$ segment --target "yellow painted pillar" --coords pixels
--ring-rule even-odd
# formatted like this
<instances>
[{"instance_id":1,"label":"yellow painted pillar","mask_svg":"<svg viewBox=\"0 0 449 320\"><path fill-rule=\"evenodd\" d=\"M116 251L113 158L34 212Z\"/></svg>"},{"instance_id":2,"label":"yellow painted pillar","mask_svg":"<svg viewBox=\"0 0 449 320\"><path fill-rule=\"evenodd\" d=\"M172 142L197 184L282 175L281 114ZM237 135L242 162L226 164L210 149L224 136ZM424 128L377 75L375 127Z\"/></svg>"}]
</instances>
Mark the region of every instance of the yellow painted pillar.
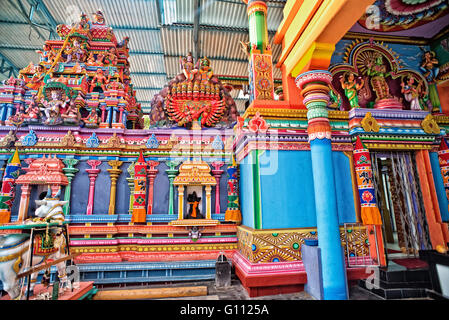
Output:
<instances>
[{"instance_id":1,"label":"yellow painted pillar","mask_svg":"<svg viewBox=\"0 0 449 320\"><path fill-rule=\"evenodd\" d=\"M184 185L179 185L178 188L178 220L183 219L184 213L183 214L184 204Z\"/></svg>"},{"instance_id":2,"label":"yellow painted pillar","mask_svg":"<svg viewBox=\"0 0 449 320\"><path fill-rule=\"evenodd\" d=\"M118 168L121 166L123 162L118 160L110 160L112 161L108 161L108 164L113 168L111 169L107 169L107 170L110 174L111 181L110 196L108 214L111 215L115 214L116 194L117 186L116 188L117 180L122 171L122 170Z\"/></svg>"},{"instance_id":3,"label":"yellow painted pillar","mask_svg":"<svg viewBox=\"0 0 449 320\"><path fill-rule=\"evenodd\" d=\"M205 188L206 194L206 219L211 219L211 190L213 188L209 185L208 184Z\"/></svg>"}]
</instances>

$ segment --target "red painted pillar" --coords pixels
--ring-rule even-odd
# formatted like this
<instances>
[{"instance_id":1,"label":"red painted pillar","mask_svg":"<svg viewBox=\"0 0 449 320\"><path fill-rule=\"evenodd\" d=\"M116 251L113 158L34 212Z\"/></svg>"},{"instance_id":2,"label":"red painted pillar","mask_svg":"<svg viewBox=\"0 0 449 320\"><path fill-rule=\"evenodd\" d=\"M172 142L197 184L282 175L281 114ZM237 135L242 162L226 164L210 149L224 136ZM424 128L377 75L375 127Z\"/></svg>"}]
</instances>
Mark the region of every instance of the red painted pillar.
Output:
<instances>
[{"instance_id":1,"label":"red painted pillar","mask_svg":"<svg viewBox=\"0 0 449 320\"><path fill-rule=\"evenodd\" d=\"M87 215L92 215L93 211L94 202L95 184L96 179L98 175L101 170L97 168L101 163L101 161L97 160L89 160L88 159L87 164L92 167L90 169L86 169L86 172L88 172L90 181L89 188L88 202L86 212Z\"/></svg>"},{"instance_id":2,"label":"red painted pillar","mask_svg":"<svg viewBox=\"0 0 449 320\"><path fill-rule=\"evenodd\" d=\"M158 171L159 170L155 167L159 165L159 162L151 160L147 162L147 168L146 170L149 181L148 206L147 204L147 214L152 214L153 200L154 181Z\"/></svg>"},{"instance_id":3,"label":"red painted pillar","mask_svg":"<svg viewBox=\"0 0 449 320\"><path fill-rule=\"evenodd\" d=\"M221 213L220 202L220 178L224 171L224 170L219 169L224 165L224 162L218 161L211 164L214 169L212 170L211 171L216 180L217 184L216 183L215 198L215 211L216 215Z\"/></svg>"}]
</instances>

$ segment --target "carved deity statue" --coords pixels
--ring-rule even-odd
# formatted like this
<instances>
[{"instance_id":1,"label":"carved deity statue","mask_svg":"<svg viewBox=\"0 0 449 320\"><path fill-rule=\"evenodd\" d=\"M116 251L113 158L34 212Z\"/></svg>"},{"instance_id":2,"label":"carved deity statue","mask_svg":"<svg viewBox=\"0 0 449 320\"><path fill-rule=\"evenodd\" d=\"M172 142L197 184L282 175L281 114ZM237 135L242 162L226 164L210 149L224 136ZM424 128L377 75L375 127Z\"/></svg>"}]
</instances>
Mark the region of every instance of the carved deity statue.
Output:
<instances>
[{"instance_id":1,"label":"carved deity statue","mask_svg":"<svg viewBox=\"0 0 449 320\"><path fill-rule=\"evenodd\" d=\"M32 77L25 87L27 87L33 90L38 90L41 86L43 84L43 80L45 76L45 67L41 65L37 65L35 69L35 71Z\"/></svg>"},{"instance_id":2,"label":"carved deity statue","mask_svg":"<svg viewBox=\"0 0 449 320\"><path fill-rule=\"evenodd\" d=\"M193 56L190 52L186 57L182 58L180 58L180 62L181 68L182 69L187 81L193 81L195 74L199 71L197 70L199 69L195 68Z\"/></svg>"},{"instance_id":3,"label":"carved deity statue","mask_svg":"<svg viewBox=\"0 0 449 320\"><path fill-rule=\"evenodd\" d=\"M341 85L344 90L345 96L348 98L350 105L351 108L356 108L360 107L358 99L358 92L364 85L364 80L360 77L359 76L360 83L357 83L354 73L350 72L351 73L340 76L340 81Z\"/></svg>"},{"instance_id":4,"label":"carved deity statue","mask_svg":"<svg viewBox=\"0 0 449 320\"><path fill-rule=\"evenodd\" d=\"M71 47L67 48L65 51L66 55L67 53L67 58L66 62L68 63L73 61L76 62L84 62L86 58L86 50L81 47L81 44L78 39L74 39Z\"/></svg>"},{"instance_id":5,"label":"carved deity statue","mask_svg":"<svg viewBox=\"0 0 449 320\"><path fill-rule=\"evenodd\" d=\"M66 124L79 124L79 122L81 118L81 116L75 102L75 98L72 98L68 104L68 106L65 111L61 116Z\"/></svg>"},{"instance_id":6,"label":"carved deity statue","mask_svg":"<svg viewBox=\"0 0 449 320\"><path fill-rule=\"evenodd\" d=\"M387 72L387 68L384 63L382 55L379 53L375 53L374 57L367 61L367 66L366 74L371 77L370 82L372 87L376 94L376 101L384 99L392 98L392 95L390 93L389 87L385 79L386 77L390 76L390 72Z\"/></svg>"},{"instance_id":7,"label":"carved deity statue","mask_svg":"<svg viewBox=\"0 0 449 320\"><path fill-rule=\"evenodd\" d=\"M61 123L60 111L64 104L63 98L60 90L52 90L51 93L51 98L50 102L44 101L44 105L45 107L44 112L46 116L46 119L44 123L47 125L55 125Z\"/></svg>"},{"instance_id":8,"label":"carved deity statue","mask_svg":"<svg viewBox=\"0 0 449 320\"><path fill-rule=\"evenodd\" d=\"M423 56L422 61L420 67L420 69L423 73L429 83L430 83L434 82L439 72L439 68L437 67L439 62L435 57L435 52L431 51L426 51Z\"/></svg>"},{"instance_id":9,"label":"carved deity statue","mask_svg":"<svg viewBox=\"0 0 449 320\"><path fill-rule=\"evenodd\" d=\"M189 219L204 219L204 217L200 212L199 208L198 207L202 197L198 197L195 191L193 193L188 195L187 200L187 201L190 206L188 214L186 218Z\"/></svg>"},{"instance_id":10,"label":"carved deity statue","mask_svg":"<svg viewBox=\"0 0 449 320\"><path fill-rule=\"evenodd\" d=\"M213 74L212 68L210 66L210 61L207 57L203 57L205 58L199 60L197 64L199 63L199 67L198 71L200 76L201 84L206 83L212 78Z\"/></svg>"},{"instance_id":11,"label":"carved deity statue","mask_svg":"<svg viewBox=\"0 0 449 320\"><path fill-rule=\"evenodd\" d=\"M94 88L98 86L102 88L103 92L106 91L105 85L110 82L109 81L111 76L110 75L107 77L105 76L103 71L100 67L99 69L98 67L96 75L93 78L90 83L90 87L89 92L92 92Z\"/></svg>"},{"instance_id":12,"label":"carved deity statue","mask_svg":"<svg viewBox=\"0 0 449 320\"><path fill-rule=\"evenodd\" d=\"M422 110L422 107L420 101L420 97L426 94L422 92L422 83L415 84L415 79L411 76L410 75L405 83L402 79L401 86L401 93L403 93L406 101L410 102L410 109L413 110Z\"/></svg>"}]
</instances>

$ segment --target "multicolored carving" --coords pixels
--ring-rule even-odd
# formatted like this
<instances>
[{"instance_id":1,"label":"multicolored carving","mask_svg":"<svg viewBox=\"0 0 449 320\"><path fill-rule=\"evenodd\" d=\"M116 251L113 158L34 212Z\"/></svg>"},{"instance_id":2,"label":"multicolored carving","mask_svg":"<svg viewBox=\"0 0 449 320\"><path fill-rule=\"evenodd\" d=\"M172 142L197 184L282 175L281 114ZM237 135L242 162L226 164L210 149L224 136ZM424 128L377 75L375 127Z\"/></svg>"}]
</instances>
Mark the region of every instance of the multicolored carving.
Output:
<instances>
[{"instance_id":1,"label":"multicolored carving","mask_svg":"<svg viewBox=\"0 0 449 320\"><path fill-rule=\"evenodd\" d=\"M247 258L250 263L266 263L296 261L302 261L301 248L306 239L316 239L318 235L317 228L284 229L273 231L257 230L244 226L239 226L237 233L239 240L238 249L243 256ZM349 252L359 257L366 255L369 249L367 230L366 226L356 226L348 234L342 226L339 231L341 243L347 257Z\"/></svg>"},{"instance_id":2,"label":"multicolored carving","mask_svg":"<svg viewBox=\"0 0 449 320\"><path fill-rule=\"evenodd\" d=\"M377 31L390 32L411 29L418 27L433 21L445 15L449 12L449 8L447 2L439 0L422 1L416 0L376 0L373 5L376 10L368 10L357 23L368 29Z\"/></svg>"},{"instance_id":3,"label":"multicolored carving","mask_svg":"<svg viewBox=\"0 0 449 320\"><path fill-rule=\"evenodd\" d=\"M376 201L371 162L369 151L364 145L360 139L360 137L357 137L355 147L353 152L354 158L354 163L361 206L361 216L363 224L368 225L382 225L382 221Z\"/></svg>"},{"instance_id":4,"label":"multicolored carving","mask_svg":"<svg viewBox=\"0 0 449 320\"><path fill-rule=\"evenodd\" d=\"M19 175L21 166L18 151L18 149L16 149L12 156L9 159L6 166L2 181L2 184L0 196L0 224L6 223L10 223L11 210L15 197L15 181Z\"/></svg>"},{"instance_id":5,"label":"multicolored carving","mask_svg":"<svg viewBox=\"0 0 449 320\"><path fill-rule=\"evenodd\" d=\"M348 110L357 105L363 108L392 109L397 109L428 110L430 101L428 97L429 89L428 83L422 74L414 70L403 68L400 63L398 54L394 52L386 45L372 40L364 42L356 40L346 48L343 63L333 65L329 69L333 76L332 85L343 98L342 105L343 110ZM355 78L350 82L342 80L347 73ZM358 89L355 80L356 76L360 80Z\"/></svg>"},{"instance_id":6,"label":"multicolored carving","mask_svg":"<svg viewBox=\"0 0 449 320\"><path fill-rule=\"evenodd\" d=\"M199 59L195 65L191 53L186 58L180 58L180 65L183 72L170 81L168 87L164 88L152 101L152 110L150 114L150 124L153 126L183 126L194 129L200 129L203 127L211 127L215 126L219 123L229 125L236 119L237 114L235 103L224 86L213 73L210 64L210 60L206 57Z\"/></svg>"},{"instance_id":7,"label":"multicolored carving","mask_svg":"<svg viewBox=\"0 0 449 320\"><path fill-rule=\"evenodd\" d=\"M131 222L136 223L142 223L146 222L146 169L147 165L143 156L142 150L140 151L138 160L135 162L134 169L134 199L132 215Z\"/></svg>"},{"instance_id":8,"label":"multicolored carving","mask_svg":"<svg viewBox=\"0 0 449 320\"><path fill-rule=\"evenodd\" d=\"M83 125L81 119L85 122L86 126L95 127L99 125L97 107L99 110L98 98L105 101L107 108L102 111L102 127L123 128L128 124L134 128L143 128L141 105L137 103L129 74L129 50L127 46L129 38L125 38L119 43L112 29L104 23L94 23L89 20L86 15L82 14L79 21L73 25L58 25L57 30L60 40L46 40L42 50L37 51L41 56L39 64L35 66L32 62L18 73L24 84L25 98L17 106L15 115L10 111L3 121L11 121L18 116L24 119L24 124L41 123L51 126L63 124L73 126Z\"/></svg>"},{"instance_id":9,"label":"multicolored carving","mask_svg":"<svg viewBox=\"0 0 449 320\"><path fill-rule=\"evenodd\" d=\"M440 70L438 66L439 62L434 51L427 51L423 53L420 69L429 84L429 96L430 102L432 106L432 112L441 112L441 106L436 85L438 78Z\"/></svg>"}]
</instances>

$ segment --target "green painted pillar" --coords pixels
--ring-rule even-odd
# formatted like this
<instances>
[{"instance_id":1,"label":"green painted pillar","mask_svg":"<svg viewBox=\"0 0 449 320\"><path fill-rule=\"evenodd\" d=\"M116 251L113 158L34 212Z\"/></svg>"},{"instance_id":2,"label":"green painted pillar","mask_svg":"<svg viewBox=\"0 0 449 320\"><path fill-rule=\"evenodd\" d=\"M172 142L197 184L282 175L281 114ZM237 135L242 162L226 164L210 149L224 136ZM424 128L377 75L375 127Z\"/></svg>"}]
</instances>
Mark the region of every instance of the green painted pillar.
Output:
<instances>
[{"instance_id":1,"label":"green painted pillar","mask_svg":"<svg viewBox=\"0 0 449 320\"><path fill-rule=\"evenodd\" d=\"M268 42L267 19L267 6L265 0L251 0L247 1L243 1L247 3L247 10L249 26L249 37L251 48L251 50L254 44L260 52L260 53L264 53L266 50Z\"/></svg>"},{"instance_id":2,"label":"green painted pillar","mask_svg":"<svg viewBox=\"0 0 449 320\"><path fill-rule=\"evenodd\" d=\"M68 185L66 186L64 195L64 199L68 201L68 203L63 207L64 215L68 216L67 215L71 212L70 211L71 186L72 180L77 172L80 170L76 168L73 167L76 166L79 162L79 160L72 158L68 158L63 160L63 162L66 166L63 170L63 171L67 177L68 181Z\"/></svg>"},{"instance_id":3,"label":"green painted pillar","mask_svg":"<svg viewBox=\"0 0 449 320\"><path fill-rule=\"evenodd\" d=\"M168 214L174 214L174 206L173 208L174 198L173 200L174 194L173 185L173 181L176 176L178 172L178 169L176 169L176 166L180 163L176 161L166 161L166 164L169 168L164 171L168 174L169 182L169 203Z\"/></svg>"}]
</instances>

